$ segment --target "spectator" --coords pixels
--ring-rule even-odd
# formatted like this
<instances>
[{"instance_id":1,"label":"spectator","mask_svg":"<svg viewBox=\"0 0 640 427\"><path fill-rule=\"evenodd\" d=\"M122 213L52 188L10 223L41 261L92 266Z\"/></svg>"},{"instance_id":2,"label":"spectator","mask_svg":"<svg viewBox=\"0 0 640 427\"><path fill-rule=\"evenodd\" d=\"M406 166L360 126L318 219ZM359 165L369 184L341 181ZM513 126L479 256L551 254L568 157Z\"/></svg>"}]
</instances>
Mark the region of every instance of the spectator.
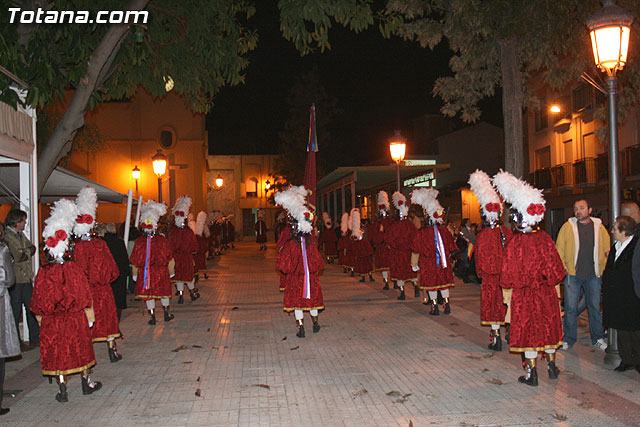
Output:
<instances>
[{"instance_id":1,"label":"spectator","mask_svg":"<svg viewBox=\"0 0 640 427\"><path fill-rule=\"evenodd\" d=\"M264 211L260 210L257 215L258 219L255 224L254 228L256 235L256 242L260 244L259 250L267 250L267 233L268 229L264 220L264 215L265 217Z\"/></svg>"},{"instance_id":2,"label":"spectator","mask_svg":"<svg viewBox=\"0 0 640 427\"><path fill-rule=\"evenodd\" d=\"M460 261L461 261L460 272L461 278L465 284L470 281L470 276L474 273L471 261L471 255L473 252L473 248L475 245L475 238L476 234L472 227L469 219L465 218L462 220L459 232L461 238L456 243L461 252L461 256Z\"/></svg>"},{"instance_id":3,"label":"spectator","mask_svg":"<svg viewBox=\"0 0 640 427\"><path fill-rule=\"evenodd\" d=\"M582 199L576 201L573 206L575 216L569 219L560 229L557 240L557 248L567 273L564 282L564 336L562 349L566 350L574 345L577 340L577 330L578 302L581 290L583 287L588 310L590 334L593 346L603 351L607 348L600 309L601 295L601 276L605 266L610 245L610 238L601 220L590 216L592 209L587 201Z\"/></svg>"},{"instance_id":4,"label":"spectator","mask_svg":"<svg viewBox=\"0 0 640 427\"><path fill-rule=\"evenodd\" d=\"M16 283L14 287L9 290L11 298L11 302L16 328L19 325L21 316L22 306L26 308L30 346L21 343L21 347L26 351L30 350L39 345L39 327L36 319L30 309L30 305L33 289L33 279L34 275L32 266L31 259L36 253L36 247L28 239L23 232L25 228L27 219L27 213L18 209L13 209L9 211L5 220L6 227L5 234L5 242L9 249L13 258Z\"/></svg>"},{"instance_id":5,"label":"spectator","mask_svg":"<svg viewBox=\"0 0 640 427\"><path fill-rule=\"evenodd\" d=\"M608 257L605 270L602 277L603 301L603 316L605 325L610 328L616 329L618 333L618 345L621 362L614 370L620 372L634 368L640 372L640 299L635 295L634 290L632 272L632 262L634 250L637 244L638 237L636 233L637 225L633 218L626 216L619 216L615 222L611 232L616 242Z\"/></svg>"},{"instance_id":6,"label":"spectator","mask_svg":"<svg viewBox=\"0 0 640 427\"><path fill-rule=\"evenodd\" d=\"M127 282L129 274L129 257L126 248L122 239L117 236L116 231L116 227L114 223L109 223L104 226L104 234L103 239L106 243L110 252L114 259L119 271L119 275L111 284L116 306L118 320L120 322L122 310L127 308L126 300Z\"/></svg>"},{"instance_id":7,"label":"spectator","mask_svg":"<svg viewBox=\"0 0 640 427\"><path fill-rule=\"evenodd\" d=\"M10 299L7 289L14 284L15 277L10 250L4 243L4 226L0 222L0 317L1 321L0 325L0 415L4 415L9 412L9 408L2 408L2 402L3 388L5 373L5 359L16 356L20 354L20 343L11 308Z\"/></svg>"},{"instance_id":8,"label":"spectator","mask_svg":"<svg viewBox=\"0 0 640 427\"><path fill-rule=\"evenodd\" d=\"M636 245L634 251L632 266L632 270L634 283L634 289L636 296L640 297L640 245ZM636 203L630 202L622 204L621 214L624 216L629 216L633 218L637 225L636 235L640 235L640 209Z\"/></svg>"}]
</instances>

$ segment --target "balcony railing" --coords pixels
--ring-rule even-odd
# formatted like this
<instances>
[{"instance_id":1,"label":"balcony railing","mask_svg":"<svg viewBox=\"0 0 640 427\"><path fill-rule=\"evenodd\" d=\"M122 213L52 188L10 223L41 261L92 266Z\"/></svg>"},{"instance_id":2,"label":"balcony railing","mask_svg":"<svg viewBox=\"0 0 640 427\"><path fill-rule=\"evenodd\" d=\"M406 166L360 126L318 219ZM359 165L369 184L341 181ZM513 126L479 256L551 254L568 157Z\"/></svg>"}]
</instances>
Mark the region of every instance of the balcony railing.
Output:
<instances>
[{"instance_id":1,"label":"balcony railing","mask_svg":"<svg viewBox=\"0 0 640 427\"><path fill-rule=\"evenodd\" d=\"M574 181L576 185L592 183L595 183L597 179L596 160L595 158L586 158L577 161L573 163Z\"/></svg>"},{"instance_id":2,"label":"balcony railing","mask_svg":"<svg viewBox=\"0 0 640 427\"><path fill-rule=\"evenodd\" d=\"M595 160L596 164L596 177L597 181L604 181L608 180L608 173L609 167L608 163L609 161L608 157L608 153L604 153L597 156Z\"/></svg>"},{"instance_id":3,"label":"balcony railing","mask_svg":"<svg viewBox=\"0 0 640 427\"><path fill-rule=\"evenodd\" d=\"M574 182L573 177L573 172L571 163L564 163L552 167L551 170L552 184L554 188L573 185Z\"/></svg>"}]
</instances>

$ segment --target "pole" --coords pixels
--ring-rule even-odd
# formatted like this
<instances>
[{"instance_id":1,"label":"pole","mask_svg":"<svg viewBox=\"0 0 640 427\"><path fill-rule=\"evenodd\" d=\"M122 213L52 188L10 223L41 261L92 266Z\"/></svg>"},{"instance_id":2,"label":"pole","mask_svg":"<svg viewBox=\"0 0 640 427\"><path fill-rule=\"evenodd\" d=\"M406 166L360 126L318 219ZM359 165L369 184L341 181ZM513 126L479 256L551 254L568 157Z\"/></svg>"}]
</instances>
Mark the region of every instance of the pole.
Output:
<instances>
[{"instance_id":1,"label":"pole","mask_svg":"<svg viewBox=\"0 0 640 427\"><path fill-rule=\"evenodd\" d=\"M126 214L125 223L124 238L125 246L128 241L130 229L131 217L132 206L133 194L133 190L129 189L128 193L127 202Z\"/></svg>"},{"instance_id":2,"label":"pole","mask_svg":"<svg viewBox=\"0 0 640 427\"><path fill-rule=\"evenodd\" d=\"M160 177L158 177L158 202L161 203L162 203L162 178Z\"/></svg>"},{"instance_id":3,"label":"pole","mask_svg":"<svg viewBox=\"0 0 640 427\"><path fill-rule=\"evenodd\" d=\"M142 196L139 196L138 200L136 216L135 221L135 225L136 229L139 225L139 221L140 219L142 200Z\"/></svg>"},{"instance_id":4,"label":"pole","mask_svg":"<svg viewBox=\"0 0 640 427\"><path fill-rule=\"evenodd\" d=\"M397 191L400 192L401 192L401 188L400 171L400 162L398 161L396 161L397 171Z\"/></svg>"},{"instance_id":5,"label":"pole","mask_svg":"<svg viewBox=\"0 0 640 427\"><path fill-rule=\"evenodd\" d=\"M619 162L617 118L617 107L616 103L617 85L617 79L615 75L609 75L607 78L607 90L609 105L609 195L610 204L609 209L611 226L620 213L620 195L621 197L619 174ZM610 365L617 365L621 360L619 356L617 338L617 329L608 328L608 346L605 352L604 363Z\"/></svg>"}]
</instances>

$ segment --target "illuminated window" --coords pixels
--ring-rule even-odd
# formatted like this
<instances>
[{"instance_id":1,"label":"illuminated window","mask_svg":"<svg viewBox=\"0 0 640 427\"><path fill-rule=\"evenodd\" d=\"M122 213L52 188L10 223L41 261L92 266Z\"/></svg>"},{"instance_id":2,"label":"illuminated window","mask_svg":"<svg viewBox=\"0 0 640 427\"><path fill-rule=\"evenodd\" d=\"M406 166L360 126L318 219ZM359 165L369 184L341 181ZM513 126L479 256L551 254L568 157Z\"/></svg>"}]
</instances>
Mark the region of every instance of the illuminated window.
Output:
<instances>
[{"instance_id":1,"label":"illuminated window","mask_svg":"<svg viewBox=\"0 0 640 427\"><path fill-rule=\"evenodd\" d=\"M250 177L246 182L246 197L257 197L258 195L257 189L258 187L258 179L254 177Z\"/></svg>"}]
</instances>

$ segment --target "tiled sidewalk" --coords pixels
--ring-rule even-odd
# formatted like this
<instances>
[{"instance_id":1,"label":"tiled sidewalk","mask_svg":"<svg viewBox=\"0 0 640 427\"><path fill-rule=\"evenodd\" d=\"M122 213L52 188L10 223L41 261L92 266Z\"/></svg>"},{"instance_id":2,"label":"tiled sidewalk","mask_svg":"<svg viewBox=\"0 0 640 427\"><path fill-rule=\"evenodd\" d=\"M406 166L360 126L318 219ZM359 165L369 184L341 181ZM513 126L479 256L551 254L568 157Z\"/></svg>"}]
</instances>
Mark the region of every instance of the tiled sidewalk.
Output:
<instances>
[{"instance_id":1,"label":"tiled sidewalk","mask_svg":"<svg viewBox=\"0 0 640 427\"><path fill-rule=\"evenodd\" d=\"M321 332L313 335L307 316L307 338L296 338L294 318L282 312L273 245L266 253L258 251L256 244L240 243L237 248L210 264L210 279L201 283L201 300L173 306L176 320L150 327L141 303L127 310L120 326L126 338L118 345L125 359L115 364L109 363L105 343L95 345L98 362L92 378L103 382L103 389L91 396L82 396L78 376L71 377L69 403L61 404L54 400L57 387L40 375L37 350L25 353L23 360L8 363L5 389L23 389L15 398L4 397L12 412L0 419L1 426L134 426L398 426L553 425L597 426L638 425L640 421L640 375L635 370L619 374L603 364L603 353L581 345L559 354L558 365L563 371L558 381L548 380L545 362L540 365L540 387L519 385L516 378L522 374L519 355L487 351L488 329L479 326L479 285L459 285L452 292L452 315L432 318L410 289L407 301L397 301L395 291L383 291L379 274L374 282L359 283L334 265L328 265L321 279L327 309L320 316Z\"/></svg>"}]
</instances>

